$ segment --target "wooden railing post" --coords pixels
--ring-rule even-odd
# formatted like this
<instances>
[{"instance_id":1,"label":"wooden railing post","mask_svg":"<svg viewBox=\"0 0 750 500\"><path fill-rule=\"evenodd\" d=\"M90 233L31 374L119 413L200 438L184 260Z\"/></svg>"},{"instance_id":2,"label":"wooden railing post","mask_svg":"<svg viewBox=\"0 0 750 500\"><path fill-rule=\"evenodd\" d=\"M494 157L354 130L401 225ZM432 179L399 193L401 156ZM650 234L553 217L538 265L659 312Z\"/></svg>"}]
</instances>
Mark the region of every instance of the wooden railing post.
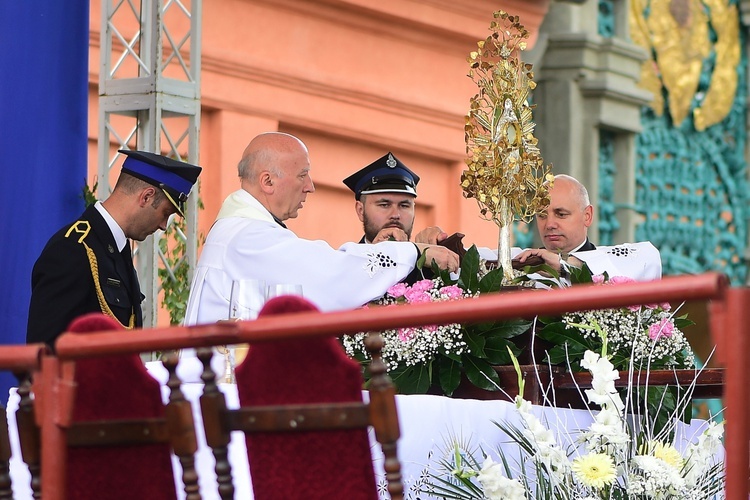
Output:
<instances>
[{"instance_id":1,"label":"wooden railing post","mask_svg":"<svg viewBox=\"0 0 750 500\"><path fill-rule=\"evenodd\" d=\"M44 500L63 500L66 496L67 487L66 482L66 454L67 449L65 429L60 425L60 410L66 406L66 402L61 400L69 393L65 389L61 389L61 363L56 356L43 356L41 364L41 383L34 383L34 390L37 402L41 403L36 413L41 429L41 490Z\"/></svg>"},{"instance_id":2,"label":"wooden railing post","mask_svg":"<svg viewBox=\"0 0 750 500\"><path fill-rule=\"evenodd\" d=\"M750 288L731 288L726 292L724 304L718 303L712 305L711 314L718 316L712 323L712 335L717 345L720 356L719 360L725 365L727 371L725 379L724 394L726 409L724 414L725 420L725 443L726 499L731 500L747 500L750 466L750 411L747 407L750 390L750 370L747 363L750 358L750 342L748 338L750 321Z\"/></svg>"}]
</instances>

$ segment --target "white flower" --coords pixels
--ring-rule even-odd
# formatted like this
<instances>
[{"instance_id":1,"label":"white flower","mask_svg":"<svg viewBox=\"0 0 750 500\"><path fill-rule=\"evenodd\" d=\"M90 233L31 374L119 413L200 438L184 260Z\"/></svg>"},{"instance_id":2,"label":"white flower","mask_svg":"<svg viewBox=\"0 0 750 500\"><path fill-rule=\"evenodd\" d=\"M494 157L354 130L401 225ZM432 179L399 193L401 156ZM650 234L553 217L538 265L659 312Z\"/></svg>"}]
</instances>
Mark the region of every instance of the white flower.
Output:
<instances>
[{"instance_id":1,"label":"white flower","mask_svg":"<svg viewBox=\"0 0 750 500\"><path fill-rule=\"evenodd\" d=\"M597 363L600 358L599 354L589 350L587 350L584 354L583 358L580 363L583 368L589 370Z\"/></svg>"},{"instance_id":2,"label":"white flower","mask_svg":"<svg viewBox=\"0 0 750 500\"><path fill-rule=\"evenodd\" d=\"M617 478L615 465L611 457L605 454L594 453L578 457L573 461L572 469L575 474L576 478L589 488L600 489L615 482Z\"/></svg>"},{"instance_id":3,"label":"white flower","mask_svg":"<svg viewBox=\"0 0 750 500\"><path fill-rule=\"evenodd\" d=\"M518 411L521 415L527 415L531 413L532 406L530 402L524 399L521 395L517 395L515 399L515 403Z\"/></svg>"},{"instance_id":4,"label":"white flower","mask_svg":"<svg viewBox=\"0 0 750 500\"><path fill-rule=\"evenodd\" d=\"M507 478L503 474L503 470L502 465L493 461L490 457L486 457L481 470L476 476L481 485L486 498L490 500L524 500L526 497L526 492L524 487L519 481Z\"/></svg>"},{"instance_id":5,"label":"white flower","mask_svg":"<svg viewBox=\"0 0 750 500\"><path fill-rule=\"evenodd\" d=\"M610 361L591 351L587 350L584 354L584 358L581 362L581 366L591 372L592 376L592 388L585 391L587 397L589 402L604 407L611 405L619 411L625 408L620 396L615 389L614 380L619 379L619 372L614 367Z\"/></svg>"},{"instance_id":6,"label":"white flower","mask_svg":"<svg viewBox=\"0 0 750 500\"><path fill-rule=\"evenodd\" d=\"M631 459L630 463L631 469L628 479L628 490L631 494L648 495L653 498L658 498L665 497L675 494L685 486L685 481L678 470L660 458L648 455L637 455Z\"/></svg>"},{"instance_id":7,"label":"white flower","mask_svg":"<svg viewBox=\"0 0 750 500\"><path fill-rule=\"evenodd\" d=\"M587 450L591 452L605 452L620 456L624 454L628 445L632 439L627 431L624 419L621 413L614 408L606 407L594 416L594 421L589 427L587 431L582 432L580 440L587 442Z\"/></svg>"},{"instance_id":8,"label":"white flower","mask_svg":"<svg viewBox=\"0 0 750 500\"><path fill-rule=\"evenodd\" d=\"M598 354L588 350L584 354L584 358L581 362L581 366L591 372L594 378L597 378L603 384L611 382L620 378L618 371L614 369L614 365L606 358L602 357Z\"/></svg>"},{"instance_id":9,"label":"white flower","mask_svg":"<svg viewBox=\"0 0 750 500\"><path fill-rule=\"evenodd\" d=\"M548 429L533 415L526 415L524 419L527 427L524 431L524 435L538 446L550 445L555 444L554 434Z\"/></svg>"},{"instance_id":10,"label":"white flower","mask_svg":"<svg viewBox=\"0 0 750 500\"><path fill-rule=\"evenodd\" d=\"M699 438L697 443L690 444L685 452L686 459L684 469L684 475L686 483L689 487L694 487L699 484L703 476L706 472L716 461L716 456L722 445L721 441L723 434L723 424L717 424L714 422L710 422L708 427Z\"/></svg>"}]
</instances>

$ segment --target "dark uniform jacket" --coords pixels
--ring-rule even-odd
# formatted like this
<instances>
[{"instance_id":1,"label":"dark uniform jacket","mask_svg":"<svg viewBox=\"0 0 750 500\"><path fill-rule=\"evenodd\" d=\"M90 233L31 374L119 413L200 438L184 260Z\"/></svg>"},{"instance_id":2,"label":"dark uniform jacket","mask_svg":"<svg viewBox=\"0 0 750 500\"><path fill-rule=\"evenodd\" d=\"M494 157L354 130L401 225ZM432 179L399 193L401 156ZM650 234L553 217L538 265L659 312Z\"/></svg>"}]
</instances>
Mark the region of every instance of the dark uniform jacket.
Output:
<instances>
[{"instance_id":1,"label":"dark uniform jacket","mask_svg":"<svg viewBox=\"0 0 750 500\"><path fill-rule=\"evenodd\" d=\"M106 222L95 207L91 206L81 216L78 221L61 229L46 244L32 271L32 291L27 332L27 343L45 342L52 346L56 338L65 331L72 320L83 314L93 312L109 313L125 326L142 327L141 294L136 274L126 246L126 257L118 251L114 238Z\"/></svg>"},{"instance_id":2,"label":"dark uniform jacket","mask_svg":"<svg viewBox=\"0 0 750 500\"><path fill-rule=\"evenodd\" d=\"M426 279L434 279L434 274L429 267L429 263L425 263L425 268L419 268L415 267L401 282L406 284L410 286L421 280ZM363 244L367 243L364 235L358 243Z\"/></svg>"},{"instance_id":3,"label":"dark uniform jacket","mask_svg":"<svg viewBox=\"0 0 750 500\"><path fill-rule=\"evenodd\" d=\"M596 250L596 246L590 242L591 241L587 238L585 242L576 252Z\"/></svg>"}]
</instances>

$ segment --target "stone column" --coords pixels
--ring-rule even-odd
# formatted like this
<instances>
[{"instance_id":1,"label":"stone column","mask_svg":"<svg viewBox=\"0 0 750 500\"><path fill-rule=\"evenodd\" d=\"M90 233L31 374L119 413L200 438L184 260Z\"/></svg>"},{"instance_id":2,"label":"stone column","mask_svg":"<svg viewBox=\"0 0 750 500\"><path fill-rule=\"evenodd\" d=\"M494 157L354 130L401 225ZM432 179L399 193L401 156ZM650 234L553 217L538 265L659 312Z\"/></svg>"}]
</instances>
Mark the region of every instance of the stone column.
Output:
<instances>
[{"instance_id":1,"label":"stone column","mask_svg":"<svg viewBox=\"0 0 750 500\"><path fill-rule=\"evenodd\" d=\"M640 132L640 109L650 101L652 94L637 87L641 64L647 57L645 51L631 42L628 33L628 0L614 1L614 36L604 37L598 31L599 0L587 0L574 2L554 1L539 31L546 49L535 69L535 78L538 84L533 97L537 108L534 114L540 146L545 162L552 163L554 174L566 173L575 177L587 186L592 202L597 210L599 199L599 165L600 133L605 130L613 134L616 171L615 205L619 228L614 237L614 243L633 241L639 215L631 209L635 198L635 134ZM598 242L599 234L596 220L589 233L592 241Z\"/></svg>"}]
</instances>

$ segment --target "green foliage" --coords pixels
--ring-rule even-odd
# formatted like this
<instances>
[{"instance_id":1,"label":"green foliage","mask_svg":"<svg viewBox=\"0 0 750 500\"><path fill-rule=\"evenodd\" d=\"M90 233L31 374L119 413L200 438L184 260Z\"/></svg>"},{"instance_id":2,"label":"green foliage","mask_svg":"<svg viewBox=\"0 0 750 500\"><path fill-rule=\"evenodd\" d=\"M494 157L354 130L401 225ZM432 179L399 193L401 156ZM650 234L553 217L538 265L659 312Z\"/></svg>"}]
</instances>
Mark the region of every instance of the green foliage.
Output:
<instances>
[{"instance_id":1,"label":"green foliage","mask_svg":"<svg viewBox=\"0 0 750 500\"><path fill-rule=\"evenodd\" d=\"M84 202L86 208L96 203L97 199L96 194L98 187L98 180L95 175L93 187L90 187L84 178L84 184L81 191L80 197Z\"/></svg>"},{"instance_id":2,"label":"green foliage","mask_svg":"<svg viewBox=\"0 0 750 500\"><path fill-rule=\"evenodd\" d=\"M183 218L175 221L167 229L159 242L159 246L165 257L166 266L158 268L158 275L161 281L163 294L162 305L169 311L171 325L181 324L185 316L190 286L189 279L189 264L187 260L187 246L186 241L178 236L180 233L184 234L186 227L186 222Z\"/></svg>"},{"instance_id":3,"label":"green foliage","mask_svg":"<svg viewBox=\"0 0 750 500\"><path fill-rule=\"evenodd\" d=\"M162 304L169 313L170 319L170 325L177 325L183 323L190 289L189 272L189 264L187 258L187 244L184 238L187 227L187 220L178 217L167 229L159 242L159 247L165 258L165 265L158 268L158 276L161 282L163 294ZM198 235L198 247L205 241L203 235ZM202 200L198 197L198 210L204 209Z\"/></svg>"},{"instance_id":4,"label":"green foliage","mask_svg":"<svg viewBox=\"0 0 750 500\"><path fill-rule=\"evenodd\" d=\"M413 364L399 362L398 367L391 367L389 374L400 393L409 394L438 393L452 396L463 379L480 388L491 391L499 390L500 380L493 366L511 364L509 351L517 355L522 351L513 340L530 329L531 322L526 320L510 320L460 325L460 336L467 348L460 354L441 345L435 357ZM498 293L502 288L502 269L496 269L480 277L481 262L477 248L472 245L462 260L461 272L458 280L452 279L450 273L433 266L433 272L442 282L441 288L455 285L471 296L460 300L470 300L478 294ZM344 345L350 355L366 366L369 360L357 336L344 336ZM388 356L386 352L390 345L400 342L395 331L383 332L387 338L384 359Z\"/></svg>"}]
</instances>

